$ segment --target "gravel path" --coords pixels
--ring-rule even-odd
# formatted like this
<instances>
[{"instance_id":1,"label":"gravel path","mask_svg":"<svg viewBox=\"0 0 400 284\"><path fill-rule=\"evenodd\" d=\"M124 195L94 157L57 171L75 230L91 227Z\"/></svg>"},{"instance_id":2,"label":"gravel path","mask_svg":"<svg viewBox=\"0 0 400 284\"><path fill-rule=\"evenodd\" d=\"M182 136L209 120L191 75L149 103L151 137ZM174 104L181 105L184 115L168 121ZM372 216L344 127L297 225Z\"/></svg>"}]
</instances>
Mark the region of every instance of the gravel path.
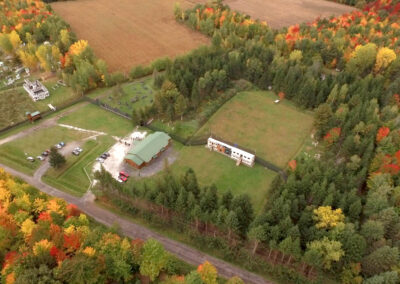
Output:
<instances>
[{"instance_id":1,"label":"gravel path","mask_svg":"<svg viewBox=\"0 0 400 284\"><path fill-rule=\"evenodd\" d=\"M70 195L46 184L41 181L41 176L44 172L47 163L40 167L33 177L17 171L5 165L0 164L1 167L11 174L22 179L26 182L37 188L43 192L48 194L65 200L78 206L83 212L92 217L97 221L105 225L110 226L116 223L120 226L123 234L131 238L137 238L144 239L153 238L158 240L170 252L186 262L196 266L202 263L206 260L212 263L217 269L220 276L227 278L238 276L246 283L265 284L273 284L262 277L221 260L201 252L193 248L176 241L172 240L153 231L147 228L134 223L98 206L86 195L81 198Z\"/></svg>"},{"instance_id":2,"label":"gravel path","mask_svg":"<svg viewBox=\"0 0 400 284\"><path fill-rule=\"evenodd\" d=\"M17 139L23 137L41 129L46 128L57 125L57 121L62 117L78 109L87 104L89 104L86 102L84 103L80 103L77 105L62 113L58 115L48 119L44 119L41 121L35 126L21 131L13 135L11 135L5 138L0 140L0 145L4 144Z\"/></svg>"}]
</instances>

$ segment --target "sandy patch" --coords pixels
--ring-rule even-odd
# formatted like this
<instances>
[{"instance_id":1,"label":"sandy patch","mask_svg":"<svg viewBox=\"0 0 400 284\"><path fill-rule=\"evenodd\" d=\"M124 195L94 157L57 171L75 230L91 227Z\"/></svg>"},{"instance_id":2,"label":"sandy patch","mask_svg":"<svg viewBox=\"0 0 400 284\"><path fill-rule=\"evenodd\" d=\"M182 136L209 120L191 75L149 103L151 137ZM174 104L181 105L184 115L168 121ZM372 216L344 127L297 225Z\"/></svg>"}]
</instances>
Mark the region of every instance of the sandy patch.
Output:
<instances>
[{"instance_id":1,"label":"sandy patch","mask_svg":"<svg viewBox=\"0 0 400 284\"><path fill-rule=\"evenodd\" d=\"M117 137L113 137L118 141L107 151L111 155L101 164L100 162L96 162L93 167L93 172L99 171L101 169L101 165L103 165L104 169L110 173L117 180L120 171L124 169L124 158L130 149L133 141L143 139L147 134L147 132L141 132L135 131L126 137L122 139Z\"/></svg>"}]
</instances>

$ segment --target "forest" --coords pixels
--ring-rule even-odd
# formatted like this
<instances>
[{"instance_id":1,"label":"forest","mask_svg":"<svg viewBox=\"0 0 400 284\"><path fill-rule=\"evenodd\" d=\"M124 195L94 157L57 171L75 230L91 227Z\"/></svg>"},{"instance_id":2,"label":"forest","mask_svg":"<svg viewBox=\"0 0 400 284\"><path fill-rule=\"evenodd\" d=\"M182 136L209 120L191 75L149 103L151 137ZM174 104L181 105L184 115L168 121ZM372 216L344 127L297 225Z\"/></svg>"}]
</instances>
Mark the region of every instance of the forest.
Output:
<instances>
[{"instance_id":1,"label":"forest","mask_svg":"<svg viewBox=\"0 0 400 284\"><path fill-rule=\"evenodd\" d=\"M5 284L20 283L132 283L139 280L145 283L156 281L160 283L194 283L215 284L220 282L217 271L211 263L207 262L200 265L197 269L192 271L190 266L181 262L167 252L160 243L153 239L149 239L145 241L138 239L132 240L119 236L117 227L107 229L93 222L73 204L68 204L63 200L47 196L31 186L13 178L0 168L0 263L1 269L0 282ZM244 283L239 278L233 277L225 283Z\"/></svg>"}]
</instances>

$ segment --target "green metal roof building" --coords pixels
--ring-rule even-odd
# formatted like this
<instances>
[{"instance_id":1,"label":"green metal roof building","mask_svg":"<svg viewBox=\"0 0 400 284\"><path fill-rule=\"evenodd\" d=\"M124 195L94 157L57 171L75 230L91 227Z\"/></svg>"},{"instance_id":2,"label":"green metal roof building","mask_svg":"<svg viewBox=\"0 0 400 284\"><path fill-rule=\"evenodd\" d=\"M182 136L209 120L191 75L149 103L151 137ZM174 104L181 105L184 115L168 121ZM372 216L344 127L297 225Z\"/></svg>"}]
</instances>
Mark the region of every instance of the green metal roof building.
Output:
<instances>
[{"instance_id":1,"label":"green metal roof building","mask_svg":"<svg viewBox=\"0 0 400 284\"><path fill-rule=\"evenodd\" d=\"M132 166L139 169L148 164L154 159L156 159L170 144L171 140L170 136L163 132L156 132L149 135L143 140L133 144L133 147L129 151L125 157L125 162L129 163Z\"/></svg>"}]
</instances>

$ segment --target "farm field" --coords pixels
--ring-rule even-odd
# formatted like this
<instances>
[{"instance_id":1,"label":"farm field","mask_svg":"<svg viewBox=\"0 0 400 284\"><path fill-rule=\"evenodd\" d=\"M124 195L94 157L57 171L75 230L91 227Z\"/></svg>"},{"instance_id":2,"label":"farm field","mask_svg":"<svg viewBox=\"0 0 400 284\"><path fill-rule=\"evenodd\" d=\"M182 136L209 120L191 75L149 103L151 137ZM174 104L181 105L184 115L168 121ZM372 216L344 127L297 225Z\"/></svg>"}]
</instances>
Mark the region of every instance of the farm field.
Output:
<instances>
[{"instance_id":1,"label":"farm field","mask_svg":"<svg viewBox=\"0 0 400 284\"><path fill-rule=\"evenodd\" d=\"M226 0L224 3L228 5L231 9L246 13L255 19L259 19L267 22L269 26L276 29L306 22L310 22L314 20L318 17L329 17L333 15L338 16L353 10L356 8L341 4L322 0L267 0L269 1L261 0Z\"/></svg>"},{"instance_id":2,"label":"farm field","mask_svg":"<svg viewBox=\"0 0 400 284\"><path fill-rule=\"evenodd\" d=\"M62 168L55 170L57 169L50 168L43 177L43 180L48 184L67 192L81 197L87 190L90 184L90 182L84 170L85 168L90 176L92 168L91 167L96 158L107 150L116 141L109 136L100 136L93 140L88 140L81 146L83 151L79 157L73 155L67 156L67 163Z\"/></svg>"},{"instance_id":3,"label":"farm field","mask_svg":"<svg viewBox=\"0 0 400 284\"><path fill-rule=\"evenodd\" d=\"M99 101L119 110L131 116L133 110L138 110L144 107L148 106L152 104L154 99L155 91L153 88L153 81L152 77L146 77L146 78L137 80L123 84L119 88L116 86L109 88L105 88L98 90L96 90L89 94L88 96L93 99L98 99Z\"/></svg>"},{"instance_id":4,"label":"farm field","mask_svg":"<svg viewBox=\"0 0 400 284\"><path fill-rule=\"evenodd\" d=\"M311 131L313 120L312 115L298 109L290 102L285 100L276 105L273 101L277 99L273 92L256 91L240 93L229 101L213 115L210 119L196 134L196 136L202 136L211 133L231 142L256 152L256 155L282 168L284 168L289 160L296 154Z\"/></svg>"},{"instance_id":5,"label":"farm field","mask_svg":"<svg viewBox=\"0 0 400 284\"><path fill-rule=\"evenodd\" d=\"M50 93L49 97L41 101L33 102L25 90L21 87L5 90L0 92L0 129L19 122L25 120L27 111L32 112L38 110L42 112L49 110L48 104L51 104L56 107L60 106L77 99L79 97L71 88L62 86L54 90L52 89L56 84L56 80L53 80L43 83L48 89Z\"/></svg>"},{"instance_id":6,"label":"farm field","mask_svg":"<svg viewBox=\"0 0 400 284\"><path fill-rule=\"evenodd\" d=\"M62 141L68 144L68 142L80 140L90 135L74 130L56 126L51 127L39 130L33 133L0 146L0 162L28 174L33 175L34 171L40 166L42 162L36 159L32 162L27 161L26 157L30 156L35 157L41 154L45 150Z\"/></svg>"},{"instance_id":7,"label":"farm field","mask_svg":"<svg viewBox=\"0 0 400 284\"><path fill-rule=\"evenodd\" d=\"M186 147L174 141L174 150L179 152L177 160L170 166L171 171L178 177L184 174L187 169L191 168L195 171L198 181L201 186L209 186L214 183L217 187L220 194L231 190L234 196L241 194L247 193L250 197L256 211L260 211L265 203L272 180L276 177L276 173L267 169L257 164L252 168L244 166L236 166L235 161L221 154L215 152L211 152L203 146ZM162 173L147 179L134 180L135 184L141 184L144 182L154 182Z\"/></svg>"},{"instance_id":8,"label":"farm field","mask_svg":"<svg viewBox=\"0 0 400 284\"><path fill-rule=\"evenodd\" d=\"M132 122L124 118L112 113L105 110L95 105L91 104L87 104L74 112L66 115L58 120L58 123L66 124L69 125L85 129L98 131L103 132L110 135L122 137L129 133L133 130L133 126Z\"/></svg>"},{"instance_id":9,"label":"farm field","mask_svg":"<svg viewBox=\"0 0 400 284\"><path fill-rule=\"evenodd\" d=\"M119 70L128 71L134 66L140 64L147 64L158 58L167 56L172 57L183 54L201 45L208 44L210 39L176 22L174 18L173 11L175 0L158 0L150 1L128 0L80 0L78 1L71 1L52 3L52 9L71 25L73 31L77 34L78 38L87 39L98 57L106 61L111 71ZM182 6L185 7L191 5L189 1L183 1Z\"/></svg>"}]
</instances>

